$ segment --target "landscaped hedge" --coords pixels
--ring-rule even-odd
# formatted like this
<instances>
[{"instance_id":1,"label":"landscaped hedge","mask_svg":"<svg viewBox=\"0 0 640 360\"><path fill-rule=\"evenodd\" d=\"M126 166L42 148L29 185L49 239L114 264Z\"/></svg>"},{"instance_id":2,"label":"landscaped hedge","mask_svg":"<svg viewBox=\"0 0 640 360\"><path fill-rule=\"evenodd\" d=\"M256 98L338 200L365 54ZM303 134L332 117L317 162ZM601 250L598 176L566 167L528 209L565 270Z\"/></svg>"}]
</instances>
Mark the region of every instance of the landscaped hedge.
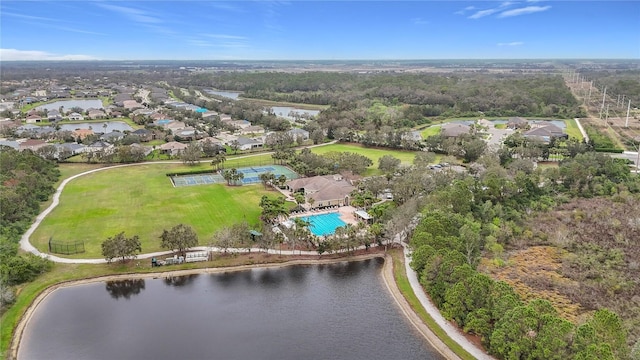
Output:
<instances>
[{"instance_id":1,"label":"landscaped hedge","mask_svg":"<svg viewBox=\"0 0 640 360\"><path fill-rule=\"evenodd\" d=\"M165 175L169 177L174 176L190 175L205 174L212 174L215 172L211 169L205 169L203 170L195 170L191 171L179 172L168 173Z\"/></svg>"},{"instance_id":2,"label":"landscaped hedge","mask_svg":"<svg viewBox=\"0 0 640 360\"><path fill-rule=\"evenodd\" d=\"M613 148L595 148L594 150L597 152L614 153L623 153L624 151L623 149Z\"/></svg>"}]
</instances>

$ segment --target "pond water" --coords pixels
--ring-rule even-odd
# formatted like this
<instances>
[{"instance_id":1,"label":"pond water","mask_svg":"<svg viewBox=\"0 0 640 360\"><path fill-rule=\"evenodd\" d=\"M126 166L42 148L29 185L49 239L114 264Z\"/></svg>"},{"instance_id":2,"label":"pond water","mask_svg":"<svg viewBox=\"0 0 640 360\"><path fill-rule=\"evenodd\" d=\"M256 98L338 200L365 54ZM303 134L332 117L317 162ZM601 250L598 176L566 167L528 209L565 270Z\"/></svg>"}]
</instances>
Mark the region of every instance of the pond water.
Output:
<instances>
[{"instance_id":1,"label":"pond water","mask_svg":"<svg viewBox=\"0 0 640 360\"><path fill-rule=\"evenodd\" d=\"M296 108L292 107L280 106L275 106L271 108L273 112L276 116L285 118L289 120L295 120L294 113L301 115L305 114L311 116L316 116L321 112L318 110L312 110Z\"/></svg>"},{"instance_id":2,"label":"pond water","mask_svg":"<svg viewBox=\"0 0 640 360\"><path fill-rule=\"evenodd\" d=\"M124 122L118 121L109 121L105 122L101 122L83 123L83 122L68 124L60 124L60 130L73 131L77 129L87 129L91 128L94 132L101 133L108 133L116 130L121 132L134 130L131 126ZM104 126L106 123L106 129Z\"/></svg>"},{"instance_id":3,"label":"pond water","mask_svg":"<svg viewBox=\"0 0 640 360\"><path fill-rule=\"evenodd\" d=\"M205 90L205 92L211 94L236 100L238 99L238 98L242 93L242 92L222 91L207 89L209 90Z\"/></svg>"},{"instance_id":4,"label":"pond water","mask_svg":"<svg viewBox=\"0 0 640 360\"><path fill-rule=\"evenodd\" d=\"M97 100L71 100L57 101L49 104L45 104L37 107L36 110L41 110L46 109L47 111L52 109L59 110L60 106L63 106L65 111L69 111L72 107L79 107L85 110L91 108L99 109L103 109L103 105L101 100Z\"/></svg>"},{"instance_id":5,"label":"pond water","mask_svg":"<svg viewBox=\"0 0 640 360\"><path fill-rule=\"evenodd\" d=\"M442 359L405 319L385 288L381 278L382 258L362 261L331 264L258 269L218 274L206 274L156 279L142 279L72 286L54 291L39 305L27 326L19 350L18 359L277 359Z\"/></svg>"}]
</instances>

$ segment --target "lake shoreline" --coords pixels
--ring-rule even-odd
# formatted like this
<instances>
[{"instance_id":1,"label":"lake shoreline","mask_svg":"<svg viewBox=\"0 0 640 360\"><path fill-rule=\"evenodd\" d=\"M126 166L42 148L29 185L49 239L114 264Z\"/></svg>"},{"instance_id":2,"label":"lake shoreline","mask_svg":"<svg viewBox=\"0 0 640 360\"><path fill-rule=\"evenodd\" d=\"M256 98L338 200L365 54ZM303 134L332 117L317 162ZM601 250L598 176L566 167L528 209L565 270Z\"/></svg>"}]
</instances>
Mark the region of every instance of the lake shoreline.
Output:
<instances>
[{"instance_id":1,"label":"lake shoreline","mask_svg":"<svg viewBox=\"0 0 640 360\"><path fill-rule=\"evenodd\" d=\"M141 279L158 278L199 274L212 274L243 271L262 268L279 268L298 265L313 265L360 261L378 258L385 259L381 275L387 289L395 302L410 323L435 350L447 359L457 359L458 357L442 343L438 337L432 332L428 328L411 308L404 298L393 278L393 262L390 256L383 252L369 254L359 255L342 258L320 259L297 259L279 263L267 263L221 267L216 267L167 271L148 273L133 273L101 276L61 282L50 286L37 295L22 315L14 331L10 347L7 352L8 359L17 359L20 344L26 327L38 306L51 294L55 291L62 288L99 282L129 279Z\"/></svg>"}]
</instances>

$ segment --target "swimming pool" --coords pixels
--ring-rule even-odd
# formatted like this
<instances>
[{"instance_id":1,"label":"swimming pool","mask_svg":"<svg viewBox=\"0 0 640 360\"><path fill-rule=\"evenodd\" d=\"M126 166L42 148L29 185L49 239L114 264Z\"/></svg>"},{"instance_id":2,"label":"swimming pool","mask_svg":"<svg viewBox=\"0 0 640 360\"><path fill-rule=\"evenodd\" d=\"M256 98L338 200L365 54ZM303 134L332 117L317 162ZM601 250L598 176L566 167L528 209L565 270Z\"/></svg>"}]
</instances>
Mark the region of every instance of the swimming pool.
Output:
<instances>
[{"instance_id":1,"label":"swimming pool","mask_svg":"<svg viewBox=\"0 0 640 360\"><path fill-rule=\"evenodd\" d=\"M346 223L340 219L340 214L337 212L330 213L322 214L306 216L302 217L302 219L311 223L310 229L313 234L317 236L323 236L330 235L334 233L336 228L342 226L346 226Z\"/></svg>"}]
</instances>

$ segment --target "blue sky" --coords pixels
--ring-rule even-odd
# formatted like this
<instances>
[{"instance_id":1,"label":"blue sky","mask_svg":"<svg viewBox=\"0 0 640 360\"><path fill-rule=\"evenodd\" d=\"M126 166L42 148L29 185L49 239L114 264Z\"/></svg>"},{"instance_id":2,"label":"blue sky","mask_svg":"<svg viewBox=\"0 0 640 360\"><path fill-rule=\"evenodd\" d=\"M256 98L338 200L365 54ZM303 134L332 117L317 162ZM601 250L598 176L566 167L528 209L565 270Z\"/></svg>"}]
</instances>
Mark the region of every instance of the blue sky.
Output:
<instances>
[{"instance_id":1,"label":"blue sky","mask_svg":"<svg viewBox=\"0 0 640 360\"><path fill-rule=\"evenodd\" d=\"M0 4L0 60L55 60L68 59L135 60L158 59L181 60L266 60L420 59L506 59L539 58L640 58L640 1L488 1L484 2L446 1L154 1L51 1L3 0Z\"/></svg>"}]
</instances>

